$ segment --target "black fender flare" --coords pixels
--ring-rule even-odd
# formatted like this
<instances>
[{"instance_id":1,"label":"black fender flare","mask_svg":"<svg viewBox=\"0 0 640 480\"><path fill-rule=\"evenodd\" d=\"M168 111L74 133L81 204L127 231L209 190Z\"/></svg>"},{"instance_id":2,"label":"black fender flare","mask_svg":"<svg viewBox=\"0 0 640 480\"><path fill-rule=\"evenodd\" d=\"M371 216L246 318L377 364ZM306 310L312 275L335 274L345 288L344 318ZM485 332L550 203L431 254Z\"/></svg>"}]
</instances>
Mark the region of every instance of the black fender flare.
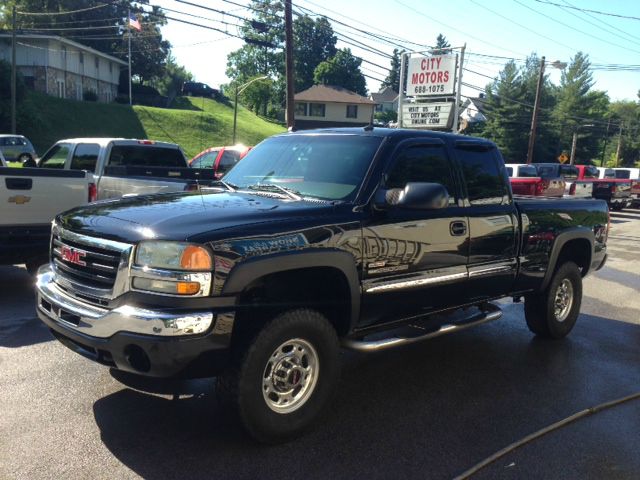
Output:
<instances>
[{"instance_id":1,"label":"black fender flare","mask_svg":"<svg viewBox=\"0 0 640 480\"><path fill-rule=\"evenodd\" d=\"M587 227L574 227L557 235L550 252L548 266L539 291L543 291L548 286L555 271L558 258L562 249L567 242L578 239L583 239L589 241L590 245L590 257L588 263L588 267L589 269L594 252L594 235L592 230ZM587 272L583 272L583 276L586 275Z\"/></svg>"},{"instance_id":2,"label":"black fender flare","mask_svg":"<svg viewBox=\"0 0 640 480\"><path fill-rule=\"evenodd\" d=\"M354 329L360 314L360 280L354 256L348 252L338 250L320 249L315 249L302 252L288 252L251 258L236 265L231 271L222 289L222 295L236 295L242 292L245 287L254 281L267 275L297 269L320 267L328 267L337 269L345 276L350 293L350 301L351 307L349 323L349 332Z\"/></svg>"}]
</instances>

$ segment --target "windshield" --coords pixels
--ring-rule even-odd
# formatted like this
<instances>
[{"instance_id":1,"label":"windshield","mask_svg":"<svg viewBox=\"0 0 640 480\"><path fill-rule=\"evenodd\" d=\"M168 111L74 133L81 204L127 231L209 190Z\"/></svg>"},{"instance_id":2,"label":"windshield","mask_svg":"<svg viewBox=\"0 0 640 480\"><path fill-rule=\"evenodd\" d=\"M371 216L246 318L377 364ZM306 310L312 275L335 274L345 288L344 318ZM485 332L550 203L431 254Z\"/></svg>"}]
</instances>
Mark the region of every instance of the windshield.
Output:
<instances>
[{"instance_id":1,"label":"windshield","mask_svg":"<svg viewBox=\"0 0 640 480\"><path fill-rule=\"evenodd\" d=\"M536 166L529 165L525 165L527 166L520 166L518 169L518 176L521 177L537 177L538 175L537 171L535 167Z\"/></svg>"},{"instance_id":2,"label":"windshield","mask_svg":"<svg viewBox=\"0 0 640 480\"><path fill-rule=\"evenodd\" d=\"M252 186L256 190L261 185L277 185L305 196L329 200L346 200L352 197L363 180L382 139L377 137L353 135L303 135L299 134L274 137L266 140L256 147L225 176L223 180L241 189Z\"/></svg>"}]
</instances>

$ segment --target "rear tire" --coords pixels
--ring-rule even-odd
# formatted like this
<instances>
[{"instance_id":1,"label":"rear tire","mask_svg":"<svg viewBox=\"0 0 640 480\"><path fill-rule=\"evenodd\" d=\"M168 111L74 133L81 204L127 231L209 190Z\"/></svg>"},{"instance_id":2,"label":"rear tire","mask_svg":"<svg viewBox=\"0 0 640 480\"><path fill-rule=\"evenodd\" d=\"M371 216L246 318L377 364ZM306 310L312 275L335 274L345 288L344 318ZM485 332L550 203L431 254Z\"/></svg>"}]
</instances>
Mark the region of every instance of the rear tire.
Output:
<instances>
[{"instance_id":1,"label":"rear tire","mask_svg":"<svg viewBox=\"0 0 640 480\"><path fill-rule=\"evenodd\" d=\"M218 392L222 399L236 408L245 428L255 440L265 443L276 443L284 441L300 434L317 419L330 400L339 377L340 366L339 355L339 344L336 332L328 320L317 311L308 309L295 309L278 315L260 330L248 347L242 359L218 379Z\"/></svg>"},{"instance_id":2,"label":"rear tire","mask_svg":"<svg viewBox=\"0 0 640 480\"><path fill-rule=\"evenodd\" d=\"M535 334L542 337L559 339L568 335L576 323L580 310L582 295L582 280L581 273L577 265L572 262L566 262L557 269L547 287L542 293L525 296L525 316L528 327Z\"/></svg>"}]
</instances>

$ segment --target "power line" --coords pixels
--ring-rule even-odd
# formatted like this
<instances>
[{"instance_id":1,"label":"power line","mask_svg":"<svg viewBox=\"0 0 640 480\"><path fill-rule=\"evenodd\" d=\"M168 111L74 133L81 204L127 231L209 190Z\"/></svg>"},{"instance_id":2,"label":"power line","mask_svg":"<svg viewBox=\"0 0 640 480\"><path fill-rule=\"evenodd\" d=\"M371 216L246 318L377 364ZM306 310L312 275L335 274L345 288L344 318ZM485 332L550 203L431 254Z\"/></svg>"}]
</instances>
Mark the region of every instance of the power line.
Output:
<instances>
[{"instance_id":1,"label":"power line","mask_svg":"<svg viewBox=\"0 0 640 480\"><path fill-rule=\"evenodd\" d=\"M596 14L615 17L620 18L635 20L640 20L640 17L629 16L594 10L570 6L570 8L584 12L594 13ZM534 0L540 3L561 7L564 6L547 0Z\"/></svg>"},{"instance_id":2,"label":"power line","mask_svg":"<svg viewBox=\"0 0 640 480\"><path fill-rule=\"evenodd\" d=\"M640 38L630 34L613 26L594 16L587 12L580 12L583 14L595 20L600 24L604 25L611 28L604 28L605 31L626 41L631 41L636 44ZM566 7L560 7L568 13L596 27L602 29L603 27L580 16L579 15L568 10L570 8L574 6L567 1L562 0L566 5ZM624 34L627 38L620 37L620 34Z\"/></svg>"},{"instance_id":3,"label":"power line","mask_svg":"<svg viewBox=\"0 0 640 480\"><path fill-rule=\"evenodd\" d=\"M588 36L589 37L626 50L631 51L635 53L640 53L640 50L631 49L624 46L607 40L596 36L591 32L586 32L576 28L570 25L560 21L553 17L540 12L533 8L525 4L518 0L512 0L516 3L539 15L551 20L561 25Z\"/></svg>"},{"instance_id":4,"label":"power line","mask_svg":"<svg viewBox=\"0 0 640 480\"><path fill-rule=\"evenodd\" d=\"M117 2L113 1L115 2L111 2L90 7L71 11L53 12L30 12L16 11L16 15L17 14L28 16L52 16L72 14L84 12L110 6Z\"/></svg>"}]
</instances>

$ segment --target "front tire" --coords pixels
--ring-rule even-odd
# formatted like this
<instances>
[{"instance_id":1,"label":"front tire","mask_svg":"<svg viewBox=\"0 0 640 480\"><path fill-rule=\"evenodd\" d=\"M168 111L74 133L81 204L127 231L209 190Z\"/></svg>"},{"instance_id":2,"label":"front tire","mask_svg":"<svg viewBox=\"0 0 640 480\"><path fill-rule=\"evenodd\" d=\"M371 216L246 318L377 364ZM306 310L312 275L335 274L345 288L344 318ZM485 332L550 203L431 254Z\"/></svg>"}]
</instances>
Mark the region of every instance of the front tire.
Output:
<instances>
[{"instance_id":1,"label":"front tire","mask_svg":"<svg viewBox=\"0 0 640 480\"><path fill-rule=\"evenodd\" d=\"M568 335L576 323L580 310L582 295L582 276L579 268L574 262L566 262L557 269L548 286L542 293L525 296L525 316L528 327L535 334L542 337L559 339Z\"/></svg>"},{"instance_id":2,"label":"front tire","mask_svg":"<svg viewBox=\"0 0 640 480\"><path fill-rule=\"evenodd\" d=\"M316 420L329 401L339 378L339 345L337 335L329 321L317 311L308 309L298 309L285 312L277 316L262 328L235 367L218 378L218 389L237 409L244 426L251 436L262 443L277 443L298 435Z\"/></svg>"}]
</instances>

